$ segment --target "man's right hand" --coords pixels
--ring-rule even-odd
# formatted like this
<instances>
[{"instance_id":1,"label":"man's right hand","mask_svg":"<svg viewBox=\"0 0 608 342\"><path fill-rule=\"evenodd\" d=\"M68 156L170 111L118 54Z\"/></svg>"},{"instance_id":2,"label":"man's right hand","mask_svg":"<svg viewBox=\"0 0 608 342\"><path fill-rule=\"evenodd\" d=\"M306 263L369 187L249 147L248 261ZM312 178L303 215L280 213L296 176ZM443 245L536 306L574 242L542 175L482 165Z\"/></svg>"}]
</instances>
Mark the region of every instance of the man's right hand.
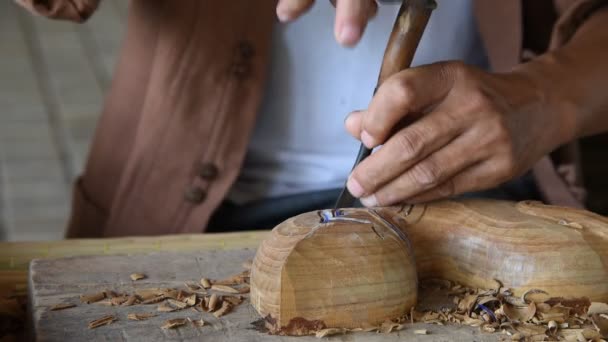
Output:
<instances>
[{"instance_id":1,"label":"man's right hand","mask_svg":"<svg viewBox=\"0 0 608 342\"><path fill-rule=\"evenodd\" d=\"M336 14L334 32L337 42L345 46L355 46L360 40L367 24L368 20L374 16L377 10L377 5L375 0L337 0L331 2L336 4ZM277 15L280 21L284 22L288 22L296 19L306 12L313 4L315 0L279 0L276 9Z\"/></svg>"}]
</instances>

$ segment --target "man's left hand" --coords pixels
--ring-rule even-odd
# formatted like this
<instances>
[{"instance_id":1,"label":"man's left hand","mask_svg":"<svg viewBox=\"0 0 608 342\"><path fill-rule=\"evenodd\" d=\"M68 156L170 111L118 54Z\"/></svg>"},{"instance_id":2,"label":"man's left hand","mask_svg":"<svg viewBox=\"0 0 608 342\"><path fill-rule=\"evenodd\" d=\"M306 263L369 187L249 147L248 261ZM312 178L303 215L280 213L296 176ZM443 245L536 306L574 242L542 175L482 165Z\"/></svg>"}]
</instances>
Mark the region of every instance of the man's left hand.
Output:
<instances>
[{"instance_id":1,"label":"man's left hand","mask_svg":"<svg viewBox=\"0 0 608 342\"><path fill-rule=\"evenodd\" d=\"M377 11L377 5L375 0L337 0L331 1L336 7L336 14L334 32L337 41L344 46L352 46L358 43L362 36L369 19L373 17ZM302 15L314 4L314 0L279 0L276 9L278 18L283 22L288 22L297 19Z\"/></svg>"}]
</instances>

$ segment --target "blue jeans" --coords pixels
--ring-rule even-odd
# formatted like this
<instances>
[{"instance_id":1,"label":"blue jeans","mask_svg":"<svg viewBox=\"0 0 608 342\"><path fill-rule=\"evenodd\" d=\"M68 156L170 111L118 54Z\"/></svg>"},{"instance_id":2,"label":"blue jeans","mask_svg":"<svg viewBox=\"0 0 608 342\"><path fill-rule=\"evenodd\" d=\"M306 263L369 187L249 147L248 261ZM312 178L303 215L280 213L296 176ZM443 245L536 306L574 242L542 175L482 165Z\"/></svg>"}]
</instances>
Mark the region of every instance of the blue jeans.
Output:
<instances>
[{"instance_id":1,"label":"blue jeans","mask_svg":"<svg viewBox=\"0 0 608 342\"><path fill-rule=\"evenodd\" d=\"M223 202L211 218L206 231L211 232L218 232L237 231L257 229L270 229L289 218L305 212L317 210L333 208L341 189L332 189L322 191L299 194L261 200L241 205L228 201ZM532 174L527 174L503 184L493 189L461 195L457 198L486 198L517 201L524 200L540 200L540 195Z\"/></svg>"}]
</instances>

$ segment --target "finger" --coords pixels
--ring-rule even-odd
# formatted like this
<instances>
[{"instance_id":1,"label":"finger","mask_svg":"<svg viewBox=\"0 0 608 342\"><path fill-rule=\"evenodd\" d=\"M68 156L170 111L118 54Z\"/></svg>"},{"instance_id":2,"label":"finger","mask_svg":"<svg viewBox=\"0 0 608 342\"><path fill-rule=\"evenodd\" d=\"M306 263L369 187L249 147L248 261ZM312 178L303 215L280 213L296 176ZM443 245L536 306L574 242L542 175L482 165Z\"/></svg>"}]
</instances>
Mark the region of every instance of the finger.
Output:
<instances>
[{"instance_id":1,"label":"finger","mask_svg":"<svg viewBox=\"0 0 608 342\"><path fill-rule=\"evenodd\" d=\"M361 199L362 204L368 207L390 205L402 202L408 199L425 192L431 189L438 188L445 191L452 190L448 187L449 180L466 168L472 165L479 163L483 158L483 154L477 153L476 135L472 134L464 134L459 136L442 148L438 150L412 167L384 186L372 195ZM446 184L446 188L441 188L439 184Z\"/></svg>"},{"instance_id":2,"label":"finger","mask_svg":"<svg viewBox=\"0 0 608 342\"><path fill-rule=\"evenodd\" d=\"M442 112L433 112L421 118L409 126L402 129L392 136L382 148L360 163L353 171L347 183L350 192L356 197L365 197L374 193L383 186L393 180L427 156L443 147L463 131L464 127L454 122L450 116Z\"/></svg>"},{"instance_id":3,"label":"finger","mask_svg":"<svg viewBox=\"0 0 608 342\"><path fill-rule=\"evenodd\" d=\"M494 161L487 160L481 163L475 164L467 168L451 179L443 183L438 186L407 200L408 203L416 204L456 196L465 193L485 190L503 183L504 179L498 179L494 176L496 175Z\"/></svg>"},{"instance_id":4,"label":"finger","mask_svg":"<svg viewBox=\"0 0 608 342\"><path fill-rule=\"evenodd\" d=\"M351 113L345 118L345 127L348 133L352 135L355 139L360 139L361 130L362 116L362 112L360 111L355 111Z\"/></svg>"},{"instance_id":5,"label":"finger","mask_svg":"<svg viewBox=\"0 0 608 342\"><path fill-rule=\"evenodd\" d=\"M313 4L315 0L279 0L276 9L277 16L281 22L287 22L293 20L297 18L306 12Z\"/></svg>"},{"instance_id":6,"label":"finger","mask_svg":"<svg viewBox=\"0 0 608 342\"><path fill-rule=\"evenodd\" d=\"M362 36L369 19L376 9L375 1L369 0L338 0L336 6L335 33L336 40L342 45L348 46L352 46L358 43Z\"/></svg>"},{"instance_id":7,"label":"finger","mask_svg":"<svg viewBox=\"0 0 608 342\"><path fill-rule=\"evenodd\" d=\"M363 118L362 131L362 141L369 149L384 143L397 123L413 113L426 111L440 103L448 94L454 83L453 63L439 63L405 70L390 78L380 86Z\"/></svg>"}]
</instances>

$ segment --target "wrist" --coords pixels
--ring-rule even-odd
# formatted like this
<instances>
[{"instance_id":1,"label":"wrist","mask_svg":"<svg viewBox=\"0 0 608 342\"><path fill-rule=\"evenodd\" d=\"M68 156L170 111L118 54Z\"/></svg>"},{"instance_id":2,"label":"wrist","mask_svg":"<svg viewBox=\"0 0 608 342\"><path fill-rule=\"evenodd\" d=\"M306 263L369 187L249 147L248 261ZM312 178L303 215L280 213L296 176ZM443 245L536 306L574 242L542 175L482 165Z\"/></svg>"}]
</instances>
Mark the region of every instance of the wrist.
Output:
<instances>
[{"instance_id":1,"label":"wrist","mask_svg":"<svg viewBox=\"0 0 608 342\"><path fill-rule=\"evenodd\" d=\"M537 115L545 116L549 120L547 124L554 128L547 134L554 134L554 148L581 137L579 120L581 108L578 104L576 91L573 84L569 83L563 72L565 67L564 62L557 55L550 53L534 60L517 66L509 73L518 78L528 85L534 99Z\"/></svg>"}]
</instances>

